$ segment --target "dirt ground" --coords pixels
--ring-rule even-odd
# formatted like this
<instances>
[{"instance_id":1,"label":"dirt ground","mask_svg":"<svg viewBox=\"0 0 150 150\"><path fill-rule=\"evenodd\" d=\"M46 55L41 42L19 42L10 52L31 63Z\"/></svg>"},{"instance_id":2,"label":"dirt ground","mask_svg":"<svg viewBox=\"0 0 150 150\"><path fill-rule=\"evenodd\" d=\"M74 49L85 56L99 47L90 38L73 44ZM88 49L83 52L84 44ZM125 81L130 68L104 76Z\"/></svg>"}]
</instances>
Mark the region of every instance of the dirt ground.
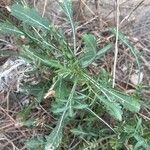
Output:
<instances>
[{"instance_id":1,"label":"dirt ground","mask_svg":"<svg viewBox=\"0 0 150 150\"><path fill-rule=\"evenodd\" d=\"M18 94L20 89L19 87L23 81L29 77L24 77L24 73L27 69L30 70L31 66L22 60L15 57L4 57L0 56L0 132L0 150L7 150L11 149L22 150L26 150L26 147L24 145L24 141L30 137L34 136L36 134L42 134L42 128L39 132L36 128L33 133L33 131L29 129L23 128L16 119L16 113L29 99L28 95L23 95L21 96ZM134 45L141 60L141 68L140 72L141 76L140 83L148 87L150 84L150 0L120 0L120 21L121 23L119 27L120 29L128 38ZM80 38L83 33L93 33L97 38L99 43L104 40L108 39L110 35L102 35L101 33L105 34L108 28L116 26L116 11L115 0L73 0L74 15L74 19L77 23L77 37ZM128 93L132 92L131 88L132 89L136 87L137 83L137 78L139 71L135 64L135 59L127 54L128 49L122 47L119 51L116 76L118 83L118 85ZM58 28L63 27L67 36L71 36L70 28L67 24L64 16L60 8L55 0L31 0L25 1L31 4L39 10L42 15L49 18ZM5 37L0 34L0 50L14 50L15 48L13 41L13 37ZM111 52L100 61L100 66L105 66L112 75L112 70L114 59ZM150 95L150 90L143 90L143 96L148 100ZM0 5L2 2L9 4L9 0L8 2L0 0ZM16 104L12 104L12 100L16 100ZM80 41L77 45L80 47ZM17 101L23 99L19 103ZM148 105L150 102L147 101Z\"/></svg>"}]
</instances>

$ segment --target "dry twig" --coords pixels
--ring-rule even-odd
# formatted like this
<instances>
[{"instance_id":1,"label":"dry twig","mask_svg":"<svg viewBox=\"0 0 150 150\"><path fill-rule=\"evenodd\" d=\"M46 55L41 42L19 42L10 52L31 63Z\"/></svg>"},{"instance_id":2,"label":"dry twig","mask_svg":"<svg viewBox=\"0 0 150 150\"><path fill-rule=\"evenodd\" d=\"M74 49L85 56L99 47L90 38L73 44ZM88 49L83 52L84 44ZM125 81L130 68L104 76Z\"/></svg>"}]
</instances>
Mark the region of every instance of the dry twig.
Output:
<instances>
[{"instance_id":1,"label":"dry twig","mask_svg":"<svg viewBox=\"0 0 150 150\"><path fill-rule=\"evenodd\" d=\"M119 8L120 4L120 0L116 0L116 10L117 8L116 17L116 35L115 50L115 56L114 60L113 75L113 89L115 85L116 71L117 60L118 54L118 39L119 25L120 19L119 21L120 12Z\"/></svg>"}]
</instances>

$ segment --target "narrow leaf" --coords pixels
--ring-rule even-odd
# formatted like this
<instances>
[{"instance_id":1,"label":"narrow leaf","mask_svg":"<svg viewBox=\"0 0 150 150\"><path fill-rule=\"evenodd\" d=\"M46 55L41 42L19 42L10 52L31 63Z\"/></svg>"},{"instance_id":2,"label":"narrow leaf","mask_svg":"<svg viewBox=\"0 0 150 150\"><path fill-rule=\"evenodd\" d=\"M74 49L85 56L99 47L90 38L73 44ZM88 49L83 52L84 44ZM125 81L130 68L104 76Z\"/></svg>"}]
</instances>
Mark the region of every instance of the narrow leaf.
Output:
<instances>
[{"instance_id":1,"label":"narrow leaf","mask_svg":"<svg viewBox=\"0 0 150 150\"><path fill-rule=\"evenodd\" d=\"M139 59L137 55L136 49L135 49L126 37L122 32L119 32L118 35L119 40L127 46L131 51L131 52L135 58L136 60L136 61L139 71L141 70L141 67ZM117 33L115 28L111 29L111 32L116 35ZM138 81L139 83L140 80L140 74L139 72Z\"/></svg>"},{"instance_id":2,"label":"narrow leaf","mask_svg":"<svg viewBox=\"0 0 150 150\"><path fill-rule=\"evenodd\" d=\"M95 36L91 34L85 34L83 37L85 47L84 45L84 52L85 54L80 58L80 62L82 66L82 67L86 67L93 62L96 56L96 52L97 42Z\"/></svg>"},{"instance_id":3,"label":"narrow leaf","mask_svg":"<svg viewBox=\"0 0 150 150\"><path fill-rule=\"evenodd\" d=\"M68 98L67 103L66 103L64 111L61 116L56 126L51 133L47 138L47 143L45 147L45 150L50 150L50 148L53 149L57 149L59 146L61 142L62 138L62 130L64 126L64 124L66 124L65 120L67 116L69 111L72 109L72 104L71 106L72 101L75 91L77 83L77 81L76 81L73 86Z\"/></svg>"},{"instance_id":4,"label":"narrow leaf","mask_svg":"<svg viewBox=\"0 0 150 150\"><path fill-rule=\"evenodd\" d=\"M74 53L75 55L77 51L76 48L76 32L75 25L73 19L73 13L72 9L73 11L72 2L71 0L64 0L61 6L62 6L63 9L65 14L66 15L69 22L70 22L73 35L73 41L74 49Z\"/></svg>"},{"instance_id":5,"label":"narrow leaf","mask_svg":"<svg viewBox=\"0 0 150 150\"><path fill-rule=\"evenodd\" d=\"M24 57L26 57L34 61L38 61L38 62L51 67L58 68L62 68L62 66L59 61L48 58L45 57L37 53L30 50L29 51L29 47L25 46L23 46L24 50L23 48L22 55L24 55Z\"/></svg>"},{"instance_id":6,"label":"narrow leaf","mask_svg":"<svg viewBox=\"0 0 150 150\"><path fill-rule=\"evenodd\" d=\"M15 4L10 7L11 11L11 14L20 20L29 25L37 27L41 27L46 29L49 30L49 23L47 19L41 17L41 16L33 7L32 9L26 6L23 6L19 4Z\"/></svg>"},{"instance_id":7,"label":"narrow leaf","mask_svg":"<svg viewBox=\"0 0 150 150\"><path fill-rule=\"evenodd\" d=\"M45 150L48 150L53 149L53 150L58 148L60 143L61 143L62 137L62 131L63 127L64 115L66 114L63 114L61 118L58 122L57 125L53 130L49 136L47 136L47 141L45 146Z\"/></svg>"},{"instance_id":8,"label":"narrow leaf","mask_svg":"<svg viewBox=\"0 0 150 150\"><path fill-rule=\"evenodd\" d=\"M115 102L121 103L126 109L131 111L134 112L139 112L140 108L140 104L138 100L132 96L130 96L114 89L106 86L107 85L103 85L101 81L101 83L99 83L89 76L85 74L84 73L84 77L94 86L100 91L101 91L108 100L112 100L111 99L115 100Z\"/></svg>"},{"instance_id":9,"label":"narrow leaf","mask_svg":"<svg viewBox=\"0 0 150 150\"><path fill-rule=\"evenodd\" d=\"M96 59L98 59L103 56L106 52L112 48L112 44L109 44L107 45L103 48L98 51L96 55Z\"/></svg>"},{"instance_id":10,"label":"narrow leaf","mask_svg":"<svg viewBox=\"0 0 150 150\"><path fill-rule=\"evenodd\" d=\"M96 56L96 52L97 42L95 36L91 34L84 34L83 37L85 48L84 46L84 51L87 52L92 51Z\"/></svg>"},{"instance_id":11,"label":"narrow leaf","mask_svg":"<svg viewBox=\"0 0 150 150\"><path fill-rule=\"evenodd\" d=\"M14 34L20 36L25 34L22 32L18 29L16 29L18 28L8 23L0 23L0 33L9 34Z\"/></svg>"},{"instance_id":12,"label":"narrow leaf","mask_svg":"<svg viewBox=\"0 0 150 150\"><path fill-rule=\"evenodd\" d=\"M80 60L80 62L83 68L87 67L89 65L93 62L95 58L95 54L91 51L84 54L84 55Z\"/></svg>"},{"instance_id":13,"label":"narrow leaf","mask_svg":"<svg viewBox=\"0 0 150 150\"><path fill-rule=\"evenodd\" d=\"M71 132L75 135L80 135L85 136L83 135L87 135L89 134L85 132L81 129L83 128L73 128L75 129L71 129Z\"/></svg>"}]
</instances>

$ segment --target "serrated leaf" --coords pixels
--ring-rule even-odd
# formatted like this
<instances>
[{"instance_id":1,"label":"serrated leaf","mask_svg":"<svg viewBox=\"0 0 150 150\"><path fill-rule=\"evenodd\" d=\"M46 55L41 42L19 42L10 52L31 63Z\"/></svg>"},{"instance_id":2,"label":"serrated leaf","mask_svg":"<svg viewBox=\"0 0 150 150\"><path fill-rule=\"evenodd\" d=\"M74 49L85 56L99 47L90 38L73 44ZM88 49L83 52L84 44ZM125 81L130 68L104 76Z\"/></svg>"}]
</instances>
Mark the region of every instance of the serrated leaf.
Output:
<instances>
[{"instance_id":1,"label":"serrated leaf","mask_svg":"<svg viewBox=\"0 0 150 150\"><path fill-rule=\"evenodd\" d=\"M109 114L115 118L116 119L120 121L122 121L122 117L123 113L122 108L119 103L113 102L112 102L105 100L105 103L104 101L107 110Z\"/></svg>"},{"instance_id":2,"label":"serrated leaf","mask_svg":"<svg viewBox=\"0 0 150 150\"><path fill-rule=\"evenodd\" d=\"M25 46L22 47L24 48L22 52L22 56L26 57L30 59L34 62L34 61L38 61L37 62L50 67L58 68L62 68L62 66L59 61L48 58L46 57L48 56L42 56L42 55L35 52L29 49L29 47Z\"/></svg>"},{"instance_id":3,"label":"serrated leaf","mask_svg":"<svg viewBox=\"0 0 150 150\"><path fill-rule=\"evenodd\" d=\"M108 87L105 84L101 84L103 83L102 81L99 83L95 80L86 74L83 74L86 79L94 86L100 91L101 91L106 98L111 101L111 99L116 101L113 102L117 102L123 105L126 109L131 111L132 112L139 112L140 108L140 104L138 100L131 95L126 95L128 94L123 93L112 88Z\"/></svg>"},{"instance_id":4,"label":"serrated leaf","mask_svg":"<svg viewBox=\"0 0 150 150\"><path fill-rule=\"evenodd\" d=\"M20 36L25 34L22 32L16 27L8 23L0 23L0 33L9 34L14 34Z\"/></svg>"},{"instance_id":5,"label":"serrated leaf","mask_svg":"<svg viewBox=\"0 0 150 150\"><path fill-rule=\"evenodd\" d=\"M95 36L91 34L84 34L83 37L85 47L84 45L84 51L87 52L93 52L96 56L96 52L97 42Z\"/></svg>"},{"instance_id":6,"label":"serrated leaf","mask_svg":"<svg viewBox=\"0 0 150 150\"><path fill-rule=\"evenodd\" d=\"M80 58L80 62L82 66L82 67L86 67L93 62L96 56L96 52L97 42L95 36L91 34L85 34L84 36L83 34L84 46L85 44L84 48L84 52L85 54Z\"/></svg>"},{"instance_id":7,"label":"serrated leaf","mask_svg":"<svg viewBox=\"0 0 150 150\"><path fill-rule=\"evenodd\" d=\"M109 44L107 45L103 48L97 52L96 53L97 43L95 36L91 34L85 34L84 36L83 34L84 46L85 44L84 49L84 55L80 58L80 62L82 66L82 67L86 67L90 64L95 60L98 59L104 55L112 46L112 44Z\"/></svg>"},{"instance_id":8,"label":"serrated leaf","mask_svg":"<svg viewBox=\"0 0 150 150\"><path fill-rule=\"evenodd\" d=\"M77 104L79 105L74 105L73 108L78 109L82 109L80 110L85 109L89 106L86 104Z\"/></svg>"},{"instance_id":9,"label":"serrated leaf","mask_svg":"<svg viewBox=\"0 0 150 150\"><path fill-rule=\"evenodd\" d=\"M62 130L64 126L67 115L68 117L68 112L69 114L71 110L72 112L72 101L75 91L77 83L77 81L76 81L73 86L68 98L67 102L64 108L65 108L61 116L61 117L58 122L56 126L51 133L47 138L47 144L45 146L45 150L49 150L50 148L57 149L59 146L61 142L62 138ZM72 116L72 115L73 114L69 115ZM61 81L60 84L61 86Z\"/></svg>"},{"instance_id":10,"label":"serrated leaf","mask_svg":"<svg viewBox=\"0 0 150 150\"><path fill-rule=\"evenodd\" d=\"M125 108L130 111L133 112L139 112L140 108L140 104L138 100L131 95L127 95L127 94L121 92L109 87L107 87L101 84L98 84L98 86L102 89L100 89L102 92L107 98L107 99L111 98L110 99L114 100L114 102L118 102L124 106L124 108Z\"/></svg>"},{"instance_id":11,"label":"serrated leaf","mask_svg":"<svg viewBox=\"0 0 150 150\"><path fill-rule=\"evenodd\" d=\"M63 81L61 77L57 82L54 88L54 89L56 93L56 99L67 99L68 95L69 97L70 90L67 86L66 82L64 80Z\"/></svg>"},{"instance_id":12,"label":"serrated leaf","mask_svg":"<svg viewBox=\"0 0 150 150\"><path fill-rule=\"evenodd\" d=\"M120 121L122 121L122 117L123 113L122 108L120 104L116 102L114 102L113 97L98 96L99 100L102 101L102 102L105 106L107 110L108 113L116 119Z\"/></svg>"},{"instance_id":13,"label":"serrated leaf","mask_svg":"<svg viewBox=\"0 0 150 150\"><path fill-rule=\"evenodd\" d=\"M55 99L55 101L52 105L52 109L51 109L53 113L59 114L57 113L64 113L62 112L66 111L67 108L65 106L67 102L68 97L70 92L70 90L67 86L67 84L61 79L59 79L55 85L54 89L55 91L55 96L56 94Z\"/></svg>"},{"instance_id":14,"label":"serrated leaf","mask_svg":"<svg viewBox=\"0 0 150 150\"><path fill-rule=\"evenodd\" d=\"M128 110L132 112L139 112L140 108L140 104L136 98L134 98L131 94L130 96L119 92L117 91L112 90L110 91L114 93L113 94L124 107Z\"/></svg>"},{"instance_id":15,"label":"serrated leaf","mask_svg":"<svg viewBox=\"0 0 150 150\"><path fill-rule=\"evenodd\" d=\"M36 27L41 27L45 29L49 30L49 23L47 19L41 17L41 16L34 8L30 8L26 6L23 6L19 4L15 4L10 7L11 11L11 14L20 20L29 25Z\"/></svg>"},{"instance_id":16,"label":"serrated leaf","mask_svg":"<svg viewBox=\"0 0 150 150\"><path fill-rule=\"evenodd\" d=\"M120 103L125 107L123 108L125 108L130 111L133 112L139 112L140 108L140 103L136 100L138 99L136 99L132 96L130 96L121 92L115 90L110 88L103 87L101 86L104 91L101 92L105 93L105 96L106 94L109 99L109 97L115 100L116 103L116 101Z\"/></svg>"},{"instance_id":17,"label":"serrated leaf","mask_svg":"<svg viewBox=\"0 0 150 150\"><path fill-rule=\"evenodd\" d=\"M83 135L87 135L89 134L85 132L80 128L76 128L69 130L75 135L80 135L85 136Z\"/></svg>"},{"instance_id":18,"label":"serrated leaf","mask_svg":"<svg viewBox=\"0 0 150 150\"><path fill-rule=\"evenodd\" d=\"M65 115L66 111L64 111L61 117L56 126L52 131L48 137L47 135L46 141L45 150L49 150L50 148L54 150L58 148L61 142L62 138L62 130L64 125Z\"/></svg>"},{"instance_id":19,"label":"serrated leaf","mask_svg":"<svg viewBox=\"0 0 150 150\"><path fill-rule=\"evenodd\" d=\"M137 135L134 136L134 137L137 141L137 142L134 147L134 150L139 150L141 147L141 150L142 150L143 147L144 149L145 150L149 150L150 148L150 146L147 140L146 140L141 136L137 134Z\"/></svg>"},{"instance_id":20,"label":"serrated leaf","mask_svg":"<svg viewBox=\"0 0 150 150\"><path fill-rule=\"evenodd\" d=\"M64 12L67 17L68 21L70 22L73 35L73 40L74 50L74 54L76 54L76 32L75 25L73 19L73 12L72 1L70 0L64 0L61 6L62 6ZM73 52L71 51L70 51L71 53Z\"/></svg>"},{"instance_id":21,"label":"serrated leaf","mask_svg":"<svg viewBox=\"0 0 150 150\"><path fill-rule=\"evenodd\" d=\"M107 105L106 109L108 110L110 115L111 115L115 118L120 121L122 121L122 114L123 116L122 107L117 103L109 103L109 105Z\"/></svg>"},{"instance_id":22,"label":"serrated leaf","mask_svg":"<svg viewBox=\"0 0 150 150\"><path fill-rule=\"evenodd\" d=\"M44 144L44 143L43 139L32 139L28 140L25 144L30 150L35 150L39 148L43 148Z\"/></svg>"}]
</instances>

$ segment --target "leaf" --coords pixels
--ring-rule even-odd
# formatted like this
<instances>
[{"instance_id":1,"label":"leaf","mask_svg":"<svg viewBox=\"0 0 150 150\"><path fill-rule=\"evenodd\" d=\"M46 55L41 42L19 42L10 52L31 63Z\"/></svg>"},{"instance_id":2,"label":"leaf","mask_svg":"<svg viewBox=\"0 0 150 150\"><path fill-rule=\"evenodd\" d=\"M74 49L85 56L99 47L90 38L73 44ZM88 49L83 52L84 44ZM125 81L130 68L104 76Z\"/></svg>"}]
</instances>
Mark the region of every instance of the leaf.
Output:
<instances>
[{"instance_id":1,"label":"leaf","mask_svg":"<svg viewBox=\"0 0 150 150\"><path fill-rule=\"evenodd\" d=\"M87 80L96 88L103 93L103 94L107 99L111 101L112 100L114 100L114 102L117 102L123 105L126 109L131 111L132 112L139 112L140 108L140 104L138 100L131 95L127 95L127 94L121 92L109 87L108 85L108 87L104 84L103 84L102 80L100 83L93 79L93 78L86 74L83 74L83 75L86 79ZM94 90L93 91L94 93Z\"/></svg>"},{"instance_id":2,"label":"leaf","mask_svg":"<svg viewBox=\"0 0 150 150\"><path fill-rule=\"evenodd\" d=\"M72 2L69 0L63 0L63 1L62 5L61 5L63 9L66 16L68 17L69 21L72 21L73 15L72 6Z\"/></svg>"},{"instance_id":3,"label":"leaf","mask_svg":"<svg viewBox=\"0 0 150 150\"><path fill-rule=\"evenodd\" d=\"M67 17L67 18L69 21L70 22L73 35L73 40L74 50L74 54L76 54L76 32L75 25L73 19L73 13L72 9L73 11L72 2L71 0L64 0L62 4L61 5L64 11L64 12Z\"/></svg>"},{"instance_id":4,"label":"leaf","mask_svg":"<svg viewBox=\"0 0 150 150\"><path fill-rule=\"evenodd\" d=\"M23 122L23 126L30 127L34 126L37 120L33 118L29 119Z\"/></svg>"},{"instance_id":5,"label":"leaf","mask_svg":"<svg viewBox=\"0 0 150 150\"><path fill-rule=\"evenodd\" d=\"M104 104L109 114L115 118L116 119L120 121L122 121L122 117L123 113L122 108L120 104L116 102L112 99L114 97L108 97L105 95L106 96L102 96L96 95L100 101Z\"/></svg>"},{"instance_id":6,"label":"leaf","mask_svg":"<svg viewBox=\"0 0 150 150\"><path fill-rule=\"evenodd\" d=\"M118 32L118 36L119 40L127 46L131 51L131 52L135 58L136 60L136 61L139 71L141 70L141 67L139 59L137 55L137 53L135 49L131 44L124 34L122 32ZM114 28L110 30L112 31L111 32L116 35L117 33L116 29ZM140 72L139 75L138 79L139 78L138 80L140 80Z\"/></svg>"},{"instance_id":7,"label":"leaf","mask_svg":"<svg viewBox=\"0 0 150 150\"><path fill-rule=\"evenodd\" d=\"M140 108L140 104L137 99L130 95L130 96L121 92L114 90L114 89L102 86L101 86L103 94L109 98L113 99L115 103L116 101L120 103L125 107L123 108L125 108L130 111L133 112L139 112Z\"/></svg>"},{"instance_id":8,"label":"leaf","mask_svg":"<svg viewBox=\"0 0 150 150\"><path fill-rule=\"evenodd\" d=\"M109 99L109 98L113 100L115 102L117 102L123 105L124 107L125 108L130 111L133 112L139 112L140 108L140 104L138 100L131 95L127 95L127 94L121 92L109 87L102 85L104 84L99 84L101 92Z\"/></svg>"},{"instance_id":9,"label":"leaf","mask_svg":"<svg viewBox=\"0 0 150 150\"><path fill-rule=\"evenodd\" d=\"M51 111L56 114L60 113L62 114L67 109L65 105L66 105L68 97L69 97L70 90L67 86L66 82L60 78L55 85L54 89L55 91L55 102L53 102Z\"/></svg>"},{"instance_id":10,"label":"leaf","mask_svg":"<svg viewBox=\"0 0 150 150\"><path fill-rule=\"evenodd\" d=\"M90 64L95 60L100 58L101 57L111 48L112 48L112 44L109 44L107 45L103 48L97 52L96 53L97 43L95 36L91 34L85 34L84 36L83 34L84 46L85 44L84 48L84 52L85 54L79 59L81 60L79 60L82 66L82 67L86 67Z\"/></svg>"},{"instance_id":11,"label":"leaf","mask_svg":"<svg viewBox=\"0 0 150 150\"><path fill-rule=\"evenodd\" d=\"M116 131L104 120L97 114L91 109L89 108L85 109L87 110L93 115L97 118L102 122L114 132Z\"/></svg>"},{"instance_id":12,"label":"leaf","mask_svg":"<svg viewBox=\"0 0 150 150\"><path fill-rule=\"evenodd\" d=\"M45 150L49 150L52 149L53 150L58 148L60 144L62 139L62 135L63 123L64 119L63 121L64 117L64 113L61 118L58 122L57 125L53 130L49 136L48 135L46 139Z\"/></svg>"},{"instance_id":13,"label":"leaf","mask_svg":"<svg viewBox=\"0 0 150 150\"><path fill-rule=\"evenodd\" d=\"M0 33L9 34L14 34L18 36L24 35L24 33L22 32L16 27L8 23L0 23Z\"/></svg>"},{"instance_id":14,"label":"leaf","mask_svg":"<svg viewBox=\"0 0 150 150\"><path fill-rule=\"evenodd\" d=\"M28 46L23 46L24 50L23 48L22 55L24 57L26 57L30 59L34 62L36 61L44 65L51 67L58 68L56 69L61 68L62 68L62 66L59 61L48 58L47 57L46 55L45 57L40 54L37 53L31 50L30 51Z\"/></svg>"},{"instance_id":15,"label":"leaf","mask_svg":"<svg viewBox=\"0 0 150 150\"><path fill-rule=\"evenodd\" d=\"M84 46L84 51L87 52L91 52L92 51L96 56L96 52L97 42L95 36L91 34L84 34L83 37L85 48Z\"/></svg>"},{"instance_id":16,"label":"leaf","mask_svg":"<svg viewBox=\"0 0 150 150\"><path fill-rule=\"evenodd\" d=\"M20 20L29 25L36 27L41 27L45 29L49 30L49 23L47 19L41 17L41 16L33 7L32 9L26 6L23 6L19 4L14 4L10 7L11 11L11 14Z\"/></svg>"},{"instance_id":17,"label":"leaf","mask_svg":"<svg viewBox=\"0 0 150 150\"><path fill-rule=\"evenodd\" d=\"M112 48L112 44L109 44L107 45L103 48L98 51L96 55L96 59L98 59L102 57L106 52Z\"/></svg>"},{"instance_id":18,"label":"leaf","mask_svg":"<svg viewBox=\"0 0 150 150\"><path fill-rule=\"evenodd\" d=\"M123 93L121 93L117 91L111 90L112 93L113 91L113 95L118 99L118 103L119 102L128 110L132 112L139 112L140 108L140 104L136 98L134 98L131 94L130 96Z\"/></svg>"},{"instance_id":19,"label":"leaf","mask_svg":"<svg viewBox=\"0 0 150 150\"><path fill-rule=\"evenodd\" d=\"M27 106L24 106L22 109L22 110L17 113L17 117L21 119L22 121L26 120L31 112L32 108L32 104L31 104Z\"/></svg>"},{"instance_id":20,"label":"leaf","mask_svg":"<svg viewBox=\"0 0 150 150\"><path fill-rule=\"evenodd\" d=\"M85 132L84 132L81 127L80 128L76 128L69 130L75 135L81 135L84 136L89 134Z\"/></svg>"},{"instance_id":21,"label":"leaf","mask_svg":"<svg viewBox=\"0 0 150 150\"><path fill-rule=\"evenodd\" d=\"M89 106L86 104L77 104L79 105L74 105L73 108L78 109L82 109L80 110L85 109Z\"/></svg>"},{"instance_id":22,"label":"leaf","mask_svg":"<svg viewBox=\"0 0 150 150\"><path fill-rule=\"evenodd\" d=\"M83 130L82 126L79 125L77 128L74 128L70 130L73 134L78 136L85 137L83 136L90 137L98 137L96 136L98 135L93 132L92 131L95 131L91 129L93 128L91 128L85 127L87 128ZM90 132L90 131L91 131L91 132Z\"/></svg>"},{"instance_id":23,"label":"leaf","mask_svg":"<svg viewBox=\"0 0 150 150\"><path fill-rule=\"evenodd\" d=\"M41 83L35 85L25 84L21 87L21 89L29 94L30 94L36 97L38 102L40 103L42 100L46 91L48 90L48 88L47 84L48 84L46 80L45 82Z\"/></svg>"},{"instance_id":24,"label":"leaf","mask_svg":"<svg viewBox=\"0 0 150 150\"><path fill-rule=\"evenodd\" d=\"M30 150L37 150L35 149L43 148L44 144L44 143L43 139L32 139L28 140L25 144Z\"/></svg>"},{"instance_id":25,"label":"leaf","mask_svg":"<svg viewBox=\"0 0 150 150\"><path fill-rule=\"evenodd\" d=\"M56 99L67 99L67 98L69 95L70 90L67 86L67 82L64 82L66 81L61 78L59 78L59 79L55 85L54 89L56 93Z\"/></svg>"},{"instance_id":26,"label":"leaf","mask_svg":"<svg viewBox=\"0 0 150 150\"><path fill-rule=\"evenodd\" d=\"M115 118L120 121L122 121L122 114L123 116L122 108L119 103L109 103L109 105L107 105L106 109L108 110L110 115L111 115Z\"/></svg>"},{"instance_id":27,"label":"leaf","mask_svg":"<svg viewBox=\"0 0 150 150\"><path fill-rule=\"evenodd\" d=\"M137 142L134 147L134 150L139 150L140 148L144 148L144 150L149 150L150 148L150 146L147 140L146 140L140 135L135 135L134 137L137 141Z\"/></svg>"},{"instance_id":28,"label":"leaf","mask_svg":"<svg viewBox=\"0 0 150 150\"><path fill-rule=\"evenodd\" d=\"M104 101L107 110L109 114L115 118L116 119L120 121L122 121L122 117L123 113L122 108L119 103L114 102L110 102L105 100L105 103Z\"/></svg>"},{"instance_id":29,"label":"leaf","mask_svg":"<svg viewBox=\"0 0 150 150\"><path fill-rule=\"evenodd\" d=\"M85 54L80 60L80 62L83 68L87 67L87 66L93 62L95 58L95 54L91 51L86 53Z\"/></svg>"},{"instance_id":30,"label":"leaf","mask_svg":"<svg viewBox=\"0 0 150 150\"><path fill-rule=\"evenodd\" d=\"M83 37L84 43L85 47L84 45L84 50L85 54L80 58L80 62L82 66L82 67L86 67L93 62L96 56L96 52L97 42L95 36L91 34L85 34Z\"/></svg>"},{"instance_id":31,"label":"leaf","mask_svg":"<svg viewBox=\"0 0 150 150\"><path fill-rule=\"evenodd\" d=\"M65 120L69 113L69 115L72 116L72 114L70 115L70 111L72 111L72 102L74 94L76 89L77 83L77 81L75 81L71 91L68 97L66 105L63 107L65 108L56 126L51 133L47 138L47 143L45 147L45 150L49 150L50 148L53 149L57 149L59 146L61 142L62 138L62 130L64 126L64 124L66 124ZM61 81L60 84L61 86Z\"/></svg>"}]
</instances>

